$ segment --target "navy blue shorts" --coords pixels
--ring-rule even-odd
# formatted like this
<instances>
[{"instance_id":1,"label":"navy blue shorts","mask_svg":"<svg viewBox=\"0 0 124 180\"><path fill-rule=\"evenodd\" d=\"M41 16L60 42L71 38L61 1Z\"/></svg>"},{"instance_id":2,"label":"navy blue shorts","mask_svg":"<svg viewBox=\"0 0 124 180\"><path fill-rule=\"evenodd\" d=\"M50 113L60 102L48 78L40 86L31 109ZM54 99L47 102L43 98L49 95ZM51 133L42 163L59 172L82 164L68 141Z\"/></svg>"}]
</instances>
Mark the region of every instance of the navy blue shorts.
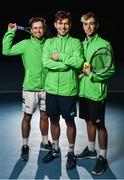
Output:
<instances>
[{"instance_id":1,"label":"navy blue shorts","mask_svg":"<svg viewBox=\"0 0 124 180\"><path fill-rule=\"evenodd\" d=\"M64 96L54 95L46 93L46 110L48 117L50 117L52 119L56 119L60 117L61 114L63 118L67 120L74 120L74 118L77 114L76 106L77 96Z\"/></svg>"},{"instance_id":2,"label":"navy blue shorts","mask_svg":"<svg viewBox=\"0 0 124 180\"><path fill-rule=\"evenodd\" d=\"M92 121L93 123L93 124L97 125L104 126L105 120L105 101L95 101L85 98L79 98L79 117L86 120L87 121Z\"/></svg>"}]
</instances>

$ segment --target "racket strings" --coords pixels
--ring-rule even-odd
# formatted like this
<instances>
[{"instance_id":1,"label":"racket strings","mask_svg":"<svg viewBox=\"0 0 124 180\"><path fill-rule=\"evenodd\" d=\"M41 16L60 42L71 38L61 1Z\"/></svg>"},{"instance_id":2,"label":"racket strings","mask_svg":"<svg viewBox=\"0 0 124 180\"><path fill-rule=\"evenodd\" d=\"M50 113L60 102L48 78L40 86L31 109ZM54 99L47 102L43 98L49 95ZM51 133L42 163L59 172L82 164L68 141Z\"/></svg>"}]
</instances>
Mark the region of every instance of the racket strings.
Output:
<instances>
[{"instance_id":1,"label":"racket strings","mask_svg":"<svg viewBox=\"0 0 124 180\"><path fill-rule=\"evenodd\" d=\"M31 34L30 27L25 27L24 30L25 31Z\"/></svg>"},{"instance_id":2,"label":"racket strings","mask_svg":"<svg viewBox=\"0 0 124 180\"><path fill-rule=\"evenodd\" d=\"M112 61L112 56L109 50L108 51L105 49L101 49L100 51L95 54L92 60L92 64L91 62L92 66L92 71L98 74L104 73L111 67Z\"/></svg>"},{"instance_id":3,"label":"racket strings","mask_svg":"<svg viewBox=\"0 0 124 180\"><path fill-rule=\"evenodd\" d=\"M111 68L113 60L113 55L112 53L108 48L104 47L99 49L93 54L93 56L91 58L90 63L91 67L91 71L96 74L101 75L103 75L105 73ZM85 74L81 72L79 75L79 79L85 76Z\"/></svg>"},{"instance_id":4,"label":"racket strings","mask_svg":"<svg viewBox=\"0 0 124 180\"><path fill-rule=\"evenodd\" d=\"M17 25L17 30L25 31L31 34L30 27L18 26Z\"/></svg>"}]
</instances>

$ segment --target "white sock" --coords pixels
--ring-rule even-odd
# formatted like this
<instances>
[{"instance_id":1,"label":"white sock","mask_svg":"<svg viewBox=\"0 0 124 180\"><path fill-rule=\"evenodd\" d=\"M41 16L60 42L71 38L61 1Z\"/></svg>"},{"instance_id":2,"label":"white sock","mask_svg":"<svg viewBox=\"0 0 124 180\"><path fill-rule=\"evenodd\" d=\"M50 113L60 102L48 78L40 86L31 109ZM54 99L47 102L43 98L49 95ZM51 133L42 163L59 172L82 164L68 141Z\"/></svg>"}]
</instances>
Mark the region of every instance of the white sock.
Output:
<instances>
[{"instance_id":1,"label":"white sock","mask_svg":"<svg viewBox=\"0 0 124 180\"><path fill-rule=\"evenodd\" d=\"M42 141L43 145L48 144L48 135L43 135L42 137Z\"/></svg>"},{"instance_id":2,"label":"white sock","mask_svg":"<svg viewBox=\"0 0 124 180\"><path fill-rule=\"evenodd\" d=\"M107 150L105 149L101 149L100 147L99 151L99 155L100 155L104 158L106 159L106 154Z\"/></svg>"},{"instance_id":3,"label":"white sock","mask_svg":"<svg viewBox=\"0 0 124 180\"><path fill-rule=\"evenodd\" d=\"M28 145L28 138L23 138L23 145Z\"/></svg>"},{"instance_id":4,"label":"white sock","mask_svg":"<svg viewBox=\"0 0 124 180\"><path fill-rule=\"evenodd\" d=\"M95 152L95 142L93 141L88 141L88 149L93 152L94 150Z\"/></svg>"},{"instance_id":5,"label":"white sock","mask_svg":"<svg viewBox=\"0 0 124 180\"><path fill-rule=\"evenodd\" d=\"M57 150L58 150L59 146L59 140L53 140L53 148Z\"/></svg>"},{"instance_id":6,"label":"white sock","mask_svg":"<svg viewBox=\"0 0 124 180\"><path fill-rule=\"evenodd\" d=\"M74 152L74 144L69 144L69 147L68 152Z\"/></svg>"}]
</instances>

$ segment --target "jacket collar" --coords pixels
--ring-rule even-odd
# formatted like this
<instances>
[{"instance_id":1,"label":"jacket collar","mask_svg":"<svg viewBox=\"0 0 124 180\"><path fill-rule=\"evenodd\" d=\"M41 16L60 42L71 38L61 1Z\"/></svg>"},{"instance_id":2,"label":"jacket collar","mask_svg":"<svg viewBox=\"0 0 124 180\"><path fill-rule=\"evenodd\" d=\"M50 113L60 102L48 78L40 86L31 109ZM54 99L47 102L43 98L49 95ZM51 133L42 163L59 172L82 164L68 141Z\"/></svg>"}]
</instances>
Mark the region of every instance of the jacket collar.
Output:
<instances>
[{"instance_id":1,"label":"jacket collar","mask_svg":"<svg viewBox=\"0 0 124 180\"><path fill-rule=\"evenodd\" d=\"M89 43L96 40L98 38L98 34L97 32L94 36L89 39L86 37L85 40L88 44Z\"/></svg>"},{"instance_id":2,"label":"jacket collar","mask_svg":"<svg viewBox=\"0 0 124 180\"><path fill-rule=\"evenodd\" d=\"M58 38L67 39L71 36L68 34L64 35L66 36L57 36Z\"/></svg>"},{"instance_id":3,"label":"jacket collar","mask_svg":"<svg viewBox=\"0 0 124 180\"><path fill-rule=\"evenodd\" d=\"M34 42L41 44L43 44L45 42L45 38L44 37L40 39L34 38L36 37L31 36L31 40Z\"/></svg>"}]
</instances>

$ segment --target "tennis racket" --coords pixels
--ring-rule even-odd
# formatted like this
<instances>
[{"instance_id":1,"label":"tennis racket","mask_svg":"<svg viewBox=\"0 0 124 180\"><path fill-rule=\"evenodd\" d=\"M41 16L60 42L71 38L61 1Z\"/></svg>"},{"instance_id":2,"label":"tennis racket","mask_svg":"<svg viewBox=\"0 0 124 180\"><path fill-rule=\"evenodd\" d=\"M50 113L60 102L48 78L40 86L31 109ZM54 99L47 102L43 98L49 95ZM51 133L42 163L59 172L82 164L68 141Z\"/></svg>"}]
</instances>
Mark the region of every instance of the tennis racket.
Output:
<instances>
[{"instance_id":1,"label":"tennis racket","mask_svg":"<svg viewBox=\"0 0 124 180\"><path fill-rule=\"evenodd\" d=\"M10 28L14 28L14 27L18 30L25 31L31 34L30 29L30 27L26 27L20 26L15 23L9 23L8 27Z\"/></svg>"},{"instance_id":2,"label":"tennis racket","mask_svg":"<svg viewBox=\"0 0 124 180\"><path fill-rule=\"evenodd\" d=\"M91 66L91 72L92 72L100 76L107 72L110 69L113 62L113 55L111 50L105 47L103 47L99 48L97 51L96 50L93 54L91 58L89 63ZM82 73L79 75L79 79L83 77L86 74Z\"/></svg>"},{"instance_id":3,"label":"tennis racket","mask_svg":"<svg viewBox=\"0 0 124 180\"><path fill-rule=\"evenodd\" d=\"M29 31L30 27L25 27L17 25L17 30L25 31L31 34L30 29Z\"/></svg>"}]
</instances>

